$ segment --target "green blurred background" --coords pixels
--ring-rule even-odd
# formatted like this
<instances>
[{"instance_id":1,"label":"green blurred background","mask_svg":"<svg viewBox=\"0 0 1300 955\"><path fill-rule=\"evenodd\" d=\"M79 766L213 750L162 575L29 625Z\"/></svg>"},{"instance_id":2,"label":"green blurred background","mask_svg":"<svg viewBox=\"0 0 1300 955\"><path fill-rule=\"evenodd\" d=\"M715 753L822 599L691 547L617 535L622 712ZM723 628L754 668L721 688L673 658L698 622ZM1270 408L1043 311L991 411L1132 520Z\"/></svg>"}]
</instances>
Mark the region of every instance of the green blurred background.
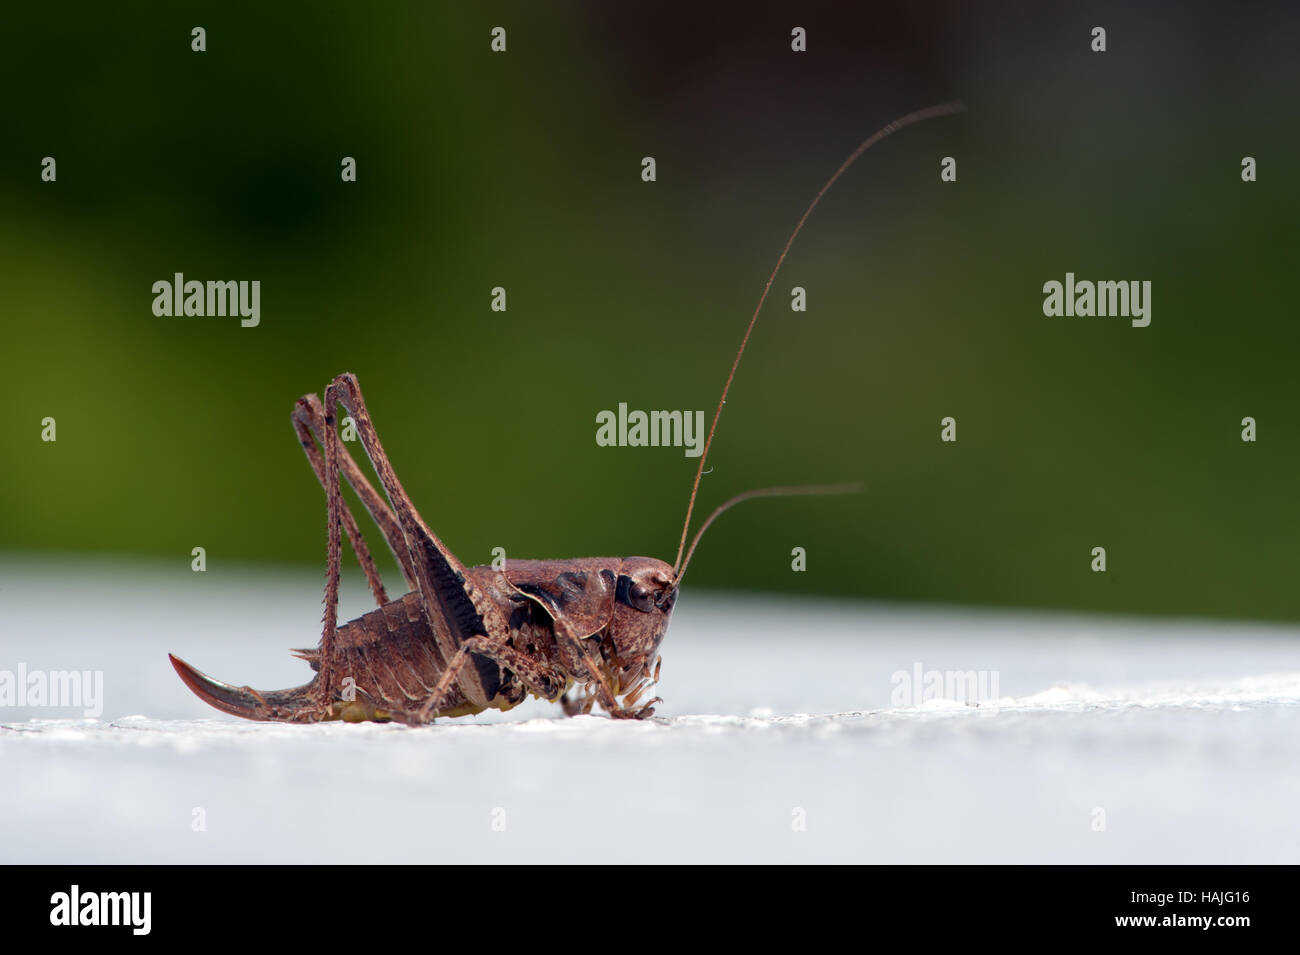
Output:
<instances>
[{"instance_id":1,"label":"green blurred background","mask_svg":"<svg viewBox=\"0 0 1300 955\"><path fill-rule=\"evenodd\" d=\"M808 199L860 140L899 114L957 97L969 112L909 128L867 154L818 207L778 278L723 416L699 508L752 486L859 479L869 487L860 497L746 504L712 529L692 569L692 586L1125 612L1300 619L1294 544L1300 521L1295 292L1297 13L1280 5L1097 6L1052 12L1033 2L974 12L965 4L518 3L453 5L18 5L4 17L5 131L0 157L0 340L7 435L0 475L0 551L159 556L188 571L191 547L205 546L209 563L324 564L325 502L289 427L293 401L345 370L358 374L387 450L425 519L467 563L486 563L497 545L515 558L674 553L695 463L676 448L597 448L594 416L602 409L711 409L767 273ZM1081 278L1152 280L1153 323L1043 317L1041 285L1069 270ZM151 284L179 270L196 279L260 279L262 320L154 317ZM809 312L790 312L789 288L808 288ZM943 155L958 158L958 183L939 182ZM1259 182L1240 181L1241 156L1258 158ZM1091 547L1107 547L1108 573L1090 572ZM939 442L943 416L958 419L958 443ZM341 157L357 157L358 182L340 182ZM1108 29L1108 52L1089 51L1092 26ZM808 29L808 53L789 51L794 25ZM489 32L505 26L509 51L493 55ZM658 182L640 181L643 155L657 158ZM790 571L793 546L808 549L808 572ZM58 442L40 441L42 417L57 418ZM495 285L509 291L504 315L488 308ZM1258 442L1239 440L1245 415L1258 420ZM39 180L45 155L57 158L57 183ZM189 49L194 25L207 29L207 53Z\"/></svg>"}]
</instances>

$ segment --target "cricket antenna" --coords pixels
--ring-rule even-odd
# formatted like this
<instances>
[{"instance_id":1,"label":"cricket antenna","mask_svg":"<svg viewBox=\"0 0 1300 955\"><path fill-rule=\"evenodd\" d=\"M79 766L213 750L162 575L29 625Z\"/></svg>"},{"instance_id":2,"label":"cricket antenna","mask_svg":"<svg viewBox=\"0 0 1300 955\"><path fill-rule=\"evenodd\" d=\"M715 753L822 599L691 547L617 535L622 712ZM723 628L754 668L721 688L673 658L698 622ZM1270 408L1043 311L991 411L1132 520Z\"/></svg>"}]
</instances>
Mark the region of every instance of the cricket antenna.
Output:
<instances>
[{"instance_id":1,"label":"cricket antenna","mask_svg":"<svg viewBox=\"0 0 1300 955\"><path fill-rule=\"evenodd\" d=\"M727 378L701 455L691 492L678 551L674 564L674 576L679 583L685 569L683 559L696 497L716 428L729 390L760 312L773 282L793 243L808 218L823 196L848 168L869 148L893 133L915 123L964 111L964 105L957 100L912 112L879 129L856 148L820 189L802 215L780 254L763 290L747 327ZM739 502L753 497L813 493L843 493L843 489L828 492L822 485L805 488L772 488L746 492L734 498L715 510L698 533L690 549L692 554L702 532L720 513Z\"/></svg>"},{"instance_id":2,"label":"cricket antenna","mask_svg":"<svg viewBox=\"0 0 1300 955\"><path fill-rule=\"evenodd\" d=\"M797 496L815 496L859 493L864 489L861 483L847 483L828 485L807 485L753 489L734 496L716 508L703 523L693 539L680 570L674 573L675 581L674 586L678 588L699 542L705 532L717 517L737 504L750 499L762 497Z\"/></svg>"}]
</instances>

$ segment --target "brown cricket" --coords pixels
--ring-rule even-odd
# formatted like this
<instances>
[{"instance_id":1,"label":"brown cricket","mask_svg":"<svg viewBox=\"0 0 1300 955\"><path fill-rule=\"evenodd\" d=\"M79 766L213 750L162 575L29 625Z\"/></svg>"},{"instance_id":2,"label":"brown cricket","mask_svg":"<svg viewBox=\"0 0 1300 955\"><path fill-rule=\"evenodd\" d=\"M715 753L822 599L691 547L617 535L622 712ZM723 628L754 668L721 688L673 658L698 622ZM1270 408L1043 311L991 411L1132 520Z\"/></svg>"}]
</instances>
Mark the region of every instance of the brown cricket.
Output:
<instances>
[{"instance_id":1,"label":"brown cricket","mask_svg":"<svg viewBox=\"0 0 1300 955\"><path fill-rule=\"evenodd\" d=\"M328 548L323 635L317 648L293 651L317 672L308 684L287 690L261 691L216 681L169 654L182 681L204 701L227 713L254 720L308 722L331 720L422 722L515 707L530 695L561 704L566 715L589 713L597 702L612 718L647 718L660 698L641 700L660 675L660 650L684 574L703 533L722 512L747 499L770 496L843 493L858 487L817 485L757 489L735 496L715 509L686 546L696 496L722 408L766 296L795 238L824 194L860 155L887 135L916 122L961 111L955 101L914 112L883 127L857 147L818 192L797 223L765 285L727 377L694 477L675 563L645 557L504 561L504 567L464 566L424 522L402 486L379 439L355 376L343 373L327 386L323 403L314 393L299 399L291 416L295 432L327 497ZM390 601L353 514L341 495L340 474L355 491L396 557L409 591ZM340 627L337 618L342 529L346 533L379 607ZM350 416L385 495L381 497L339 439L338 408Z\"/></svg>"}]
</instances>

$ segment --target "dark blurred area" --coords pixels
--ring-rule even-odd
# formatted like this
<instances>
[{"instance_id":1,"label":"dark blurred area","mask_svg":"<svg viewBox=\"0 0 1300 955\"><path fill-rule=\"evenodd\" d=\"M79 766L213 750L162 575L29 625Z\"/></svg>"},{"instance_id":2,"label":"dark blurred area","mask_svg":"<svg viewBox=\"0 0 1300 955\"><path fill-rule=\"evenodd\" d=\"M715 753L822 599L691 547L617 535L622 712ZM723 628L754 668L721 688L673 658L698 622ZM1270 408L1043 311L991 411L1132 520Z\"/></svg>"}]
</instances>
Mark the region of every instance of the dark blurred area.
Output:
<instances>
[{"instance_id":1,"label":"dark blurred area","mask_svg":"<svg viewBox=\"0 0 1300 955\"><path fill-rule=\"evenodd\" d=\"M696 462L677 448L598 448L594 416L603 409L703 409L708 420L762 285L795 222L824 180L869 133L907 111L960 97L968 112L903 130L868 153L822 200L778 276L724 411L696 514L747 487L860 479L863 496L747 503L712 528L691 570L692 586L1119 612L1300 619L1294 547L1300 516L1295 296L1297 8L1293 4L1056 5L575 3L174 5L15 5L4 16L5 136L0 155L0 342L8 435L0 475L0 551L164 556L186 572L195 545L214 561L323 565L325 501L289 426L294 400L346 370L358 375L388 453L425 519L466 563L487 563L498 545L514 557L674 554ZM1070 271L1081 278L1152 281L1152 321L1044 317L1042 285ZM236 318L155 317L151 285L178 272L194 279L261 281L261 324L243 329ZM957 158L958 182L940 183L940 157ZM790 311L790 287L808 289L808 312ZM1241 157L1257 157L1258 182L1241 182ZM938 440L943 416L957 419L957 443ZM807 548L807 573L791 572L792 547ZM807 53L790 51L792 27L807 29ZM342 157L357 158L357 182L340 181ZM506 27L507 52L490 51L492 27ZM1107 52L1090 51L1092 27L1106 27ZM656 157L657 182L641 181L641 157ZM1090 571L1094 546L1107 548L1107 573ZM42 157L56 157L57 182L41 181ZM490 310L494 286L507 289L508 311ZM1244 416L1258 421L1258 441L1240 440ZM44 417L57 419L57 442L40 441ZM206 52L191 51L192 27L206 29Z\"/></svg>"}]
</instances>

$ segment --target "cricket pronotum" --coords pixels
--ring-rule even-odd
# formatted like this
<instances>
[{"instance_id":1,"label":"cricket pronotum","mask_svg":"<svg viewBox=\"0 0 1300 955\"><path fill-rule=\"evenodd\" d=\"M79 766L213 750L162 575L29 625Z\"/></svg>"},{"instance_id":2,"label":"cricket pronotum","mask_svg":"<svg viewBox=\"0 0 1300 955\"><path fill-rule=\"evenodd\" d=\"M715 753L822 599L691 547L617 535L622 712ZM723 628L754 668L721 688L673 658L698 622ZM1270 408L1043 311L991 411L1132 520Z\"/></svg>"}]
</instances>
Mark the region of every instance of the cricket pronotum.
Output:
<instances>
[{"instance_id":1,"label":"cricket pronotum","mask_svg":"<svg viewBox=\"0 0 1300 955\"><path fill-rule=\"evenodd\" d=\"M813 198L782 249L745 331L717 405L691 489L677 555L673 564L646 557L506 561L504 567L465 567L423 521L397 477L379 439L355 376L343 373L325 389L324 403L314 394L299 399L291 416L295 431L326 494L328 514L327 576L323 632L318 648L293 651L317 672L309 684L286 690L260 692L215 681L172 655L172 664L187 686L215 708L248 719L299 722L331 720L423 722L517 706L530 695L561 704L566 715L589 713L596 702L614 718L649 718L659 698L641 701L660 673L659 653L682 580L701 537L718 516L740 502L757 497L846 493L856 485L817 485L752 489L721 504L708 516L686 547L694 505L722 408L766 297L790 247L824 194L867 149L895 131L921 121L958 112L964 107L954 101L911 113L878 130L854 150ZM341 495L340 476L353 488L394 553L409 589L405 596L389 600L356 521ZM379 607L340 627L337 616L342 530L347 534ZM338 407L350 415L385 495L381 497L338 438Z\"/></svg>"}]
</instances>

